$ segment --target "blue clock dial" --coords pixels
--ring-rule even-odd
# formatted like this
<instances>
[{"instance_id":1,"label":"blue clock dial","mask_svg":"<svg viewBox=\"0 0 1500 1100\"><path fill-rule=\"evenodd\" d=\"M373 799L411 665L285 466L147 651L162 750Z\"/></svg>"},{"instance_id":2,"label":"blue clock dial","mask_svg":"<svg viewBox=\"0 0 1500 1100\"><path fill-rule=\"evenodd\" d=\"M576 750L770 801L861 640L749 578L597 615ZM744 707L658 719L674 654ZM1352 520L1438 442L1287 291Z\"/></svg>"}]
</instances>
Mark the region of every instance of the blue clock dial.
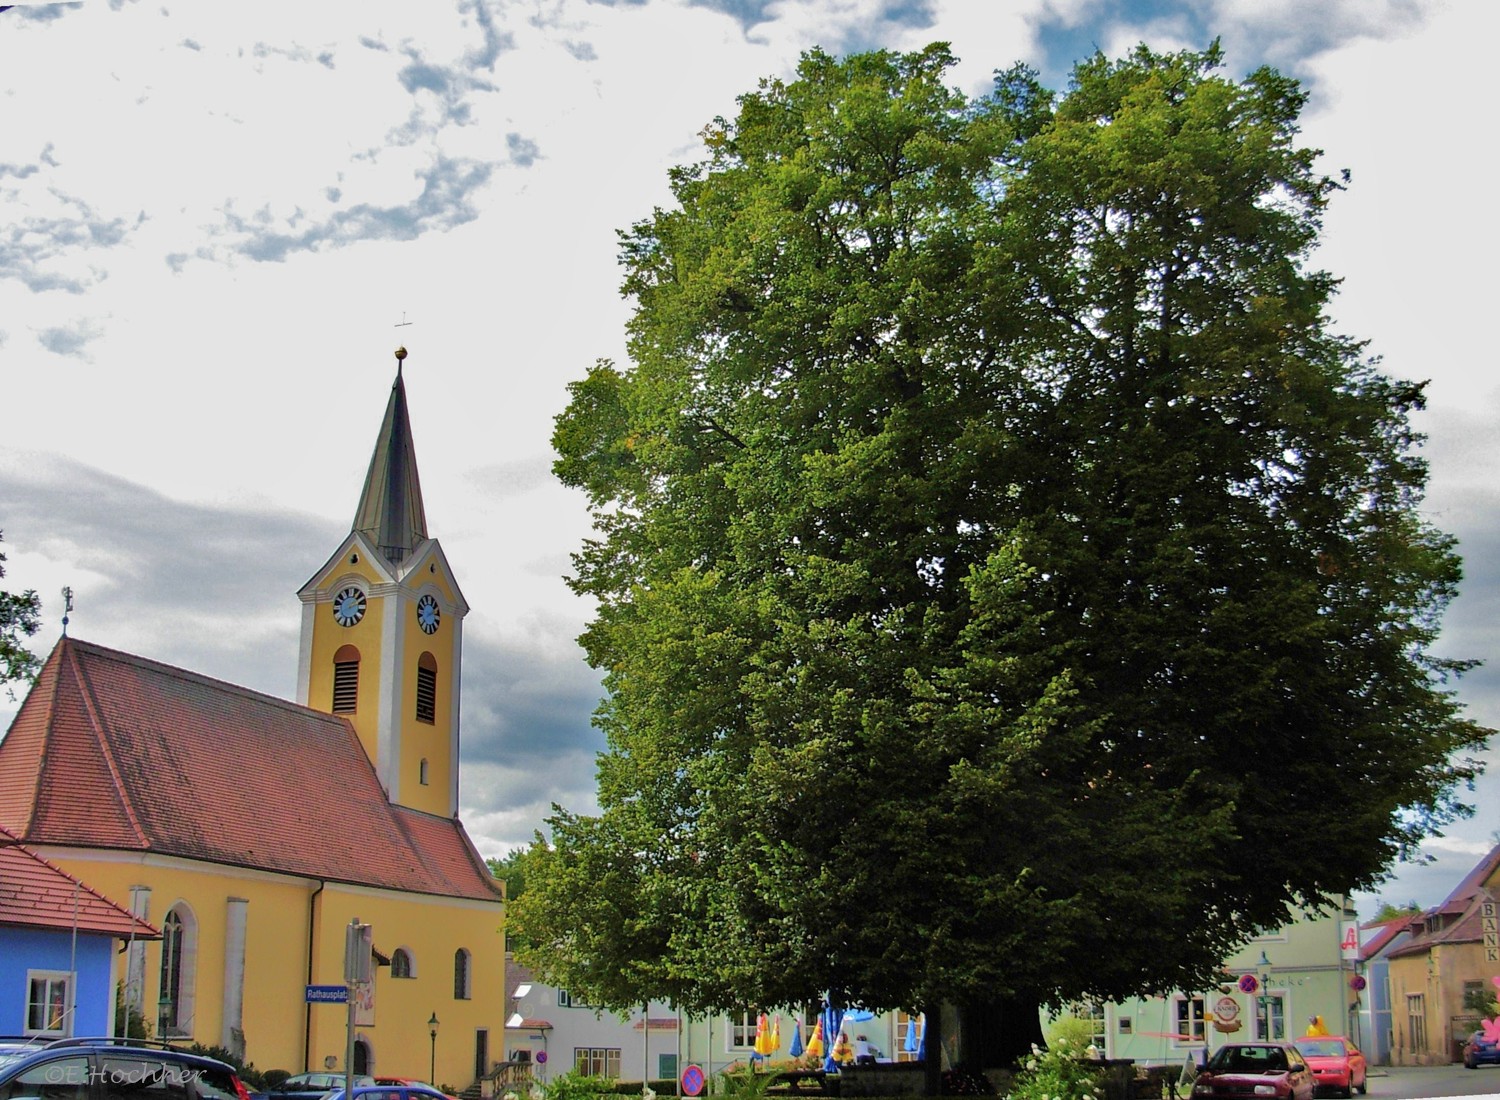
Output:
<instances>
[{"instance_id":1,"label":"blue clock dial","mask_svg":"<svg viewBox=\"0 0 1500 1100\"><path fill-rule=\"evenodd\" d=\"M416 614L418 623L423 632L429 634L435 633L439 626L441 617L437 602L433 596L424 594L419 600L416 609Z\"/></svg>"},{"instance_id":2,"label":"blue clock dial","mask_svg":"<svg viewBox=\"0 0 1500 1100\"><path fill-rule=\"evenodd\" d=\"M350 627L359 622L365 613L367 602L365 594L358 587L350 586L343 589L333 598L333 613L336 620L341 626Z\"/></svg>"}]
</instances>

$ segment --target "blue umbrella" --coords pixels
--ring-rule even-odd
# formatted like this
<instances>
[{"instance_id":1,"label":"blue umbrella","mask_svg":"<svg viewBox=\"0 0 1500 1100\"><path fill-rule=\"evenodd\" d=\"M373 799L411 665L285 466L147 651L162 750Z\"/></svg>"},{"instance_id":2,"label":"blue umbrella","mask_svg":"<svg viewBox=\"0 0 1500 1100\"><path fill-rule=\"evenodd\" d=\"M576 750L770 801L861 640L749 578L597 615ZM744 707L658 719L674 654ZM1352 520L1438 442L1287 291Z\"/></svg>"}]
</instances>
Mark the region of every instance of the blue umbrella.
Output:
<instances>
[{"instance_id":1,"label":"blue umbrella","mask_svg":"<svg viewBox=\"0 0 1500 1100\"><path fill-rule=\"evenodd\" d=\"M801 1057L804 1052L801 1021L799 1019L794 1021L794 1026L793 1035L789 1051L790 1057L795 1059Z\"/></svg>"},{"instance_id":2,"label":"blue umbrella","mask_svg":"<svg viewBox=\"0 0 1500 1100\"><path fill-rule=\"evenodd\" d=\"M906 1052L915 1053L920 1050L919 1034L919 1026L922 1018L918 1016L909 1016L907 1032L903 1048Z\"/></svg>"},{"instance_id":3,"label":"blue umbrella","mask_svg":"<svg viewBox=\"0 0 1500 1100\"><path fill-rule=\"evenodd\" d=\"M825 1040L825 1047L824 1070L830 1072L838 1072L839 1065L833 1056L833 1050L836 1044L837 1036L842 1024L841 1014L831 1006L826 1006L823 1013Z\"/></svg>"}]
</instances>

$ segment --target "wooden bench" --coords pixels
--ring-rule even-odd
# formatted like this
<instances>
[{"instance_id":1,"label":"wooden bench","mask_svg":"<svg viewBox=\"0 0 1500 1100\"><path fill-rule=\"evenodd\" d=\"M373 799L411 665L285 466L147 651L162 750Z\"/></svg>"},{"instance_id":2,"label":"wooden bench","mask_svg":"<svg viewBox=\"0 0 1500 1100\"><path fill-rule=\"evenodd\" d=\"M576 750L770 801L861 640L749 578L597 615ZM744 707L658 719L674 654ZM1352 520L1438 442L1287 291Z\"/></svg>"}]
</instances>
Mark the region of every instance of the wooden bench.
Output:
<instances>
[{"instance_id":1,"label":"wooden bench","mask_svg":"<svg viewBox=\"0 0 1500 1100\"><path fill-rule=\"evenodd\" d=\"M767 1095L828 1095L826 1084L826 1071L821 1069L775 1070L774 1079L767 1089Z\"/></svg>"}]
</instances>

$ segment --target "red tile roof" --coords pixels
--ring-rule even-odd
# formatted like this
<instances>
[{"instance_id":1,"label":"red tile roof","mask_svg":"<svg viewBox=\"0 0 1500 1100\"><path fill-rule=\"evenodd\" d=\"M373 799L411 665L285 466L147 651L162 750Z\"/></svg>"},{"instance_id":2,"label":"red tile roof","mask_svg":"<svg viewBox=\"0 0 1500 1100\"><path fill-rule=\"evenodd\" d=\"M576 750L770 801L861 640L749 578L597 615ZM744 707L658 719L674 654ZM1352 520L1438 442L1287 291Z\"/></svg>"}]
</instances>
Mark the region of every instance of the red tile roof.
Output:
<instances>
[{"instance_id":1,"label":"red tile roof","mask_svg":"<svg viewBox=\"0 0 1500 1100\"><path fill-rule=\"evenodd\" d=\"M151 852L245 868L444 896L498 901L503 894L459 822L390 804L353 728L347 720L157 662L66 637L58 642L0 746L0 824L33 845L62 845Z\"/></svg>"},{"instance_id":2,"label":"red tile roof","mask_svg":"<svg viewBox=\"0 0 1500 1100\"><path fill-rule=\"evenodd\" d=\"M92 934L105 934L119 938L156 939L162 934L151 924L133 916L126 910L22 845L14 834L0 827L0 925L66 930Z\"/></svg>"},{"instance_id":3,"label":"red tile roof","mask_svg":"<svg viewBox=\"0 0 1500 1100\"><path fill-rule=\"evenodd\" d=\"M1490 897L1484 885L1500 871L1500 844L1496 844L1475 866L1440 905L1426 911L1419 917L1414 919L1412 936L1408 941L1389 952L1388 957L1396 958L1428 953L1435 945L1477 942L1483 939L1481 904Z\"/></svg>"}]
</instances>

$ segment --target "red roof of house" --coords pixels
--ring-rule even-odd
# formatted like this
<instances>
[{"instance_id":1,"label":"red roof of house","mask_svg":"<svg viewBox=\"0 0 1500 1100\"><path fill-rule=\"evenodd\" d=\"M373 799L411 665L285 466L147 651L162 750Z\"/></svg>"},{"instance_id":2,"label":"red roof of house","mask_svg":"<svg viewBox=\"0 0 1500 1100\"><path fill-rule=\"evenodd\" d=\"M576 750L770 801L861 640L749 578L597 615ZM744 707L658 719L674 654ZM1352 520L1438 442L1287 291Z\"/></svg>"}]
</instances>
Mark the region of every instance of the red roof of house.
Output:
<instances>
[{"instance_id":1,"label":"red roof of house","mask_svg":"<svg viewBox=\"0 0 1500 1100\"><path fill-rule=\"evenodd\" d=\"M0 827L0 925L73 931L90 934L105 934L119 938L160 939L160 931L24 846L16 836Z\"/></svg>"},{"instance_id":2,"label":"red roof of house","mask_svg":"<svg viewBox=\"0 0 1500 1100\"><path fill-rule=\"evenodd\" d=\"M1389 952L1390 959L1426 953L1435 945L1456 943L1479 942L1483 937L1481 905L1489 897L1484 885L1500 868L1500 844L1496 844L1475 866L1440 905L1426 911L1419 917L1414 919L1412 935L1406 943Z\"/></svg>"},{"instance_id":3,"label":"red roof of house","mask_svg":"<svg viewBox=\"0 0 1500 1100\"><path fill-rule=\"evenodd\" d=\"M129 654L65 637L58 642L0 746L0 824L30 844L146 851L233 866L443 896L499 901L503 892L459 822L394 805L388 799L354 729L345 719Z\"/></svg>"}]
</instances>

